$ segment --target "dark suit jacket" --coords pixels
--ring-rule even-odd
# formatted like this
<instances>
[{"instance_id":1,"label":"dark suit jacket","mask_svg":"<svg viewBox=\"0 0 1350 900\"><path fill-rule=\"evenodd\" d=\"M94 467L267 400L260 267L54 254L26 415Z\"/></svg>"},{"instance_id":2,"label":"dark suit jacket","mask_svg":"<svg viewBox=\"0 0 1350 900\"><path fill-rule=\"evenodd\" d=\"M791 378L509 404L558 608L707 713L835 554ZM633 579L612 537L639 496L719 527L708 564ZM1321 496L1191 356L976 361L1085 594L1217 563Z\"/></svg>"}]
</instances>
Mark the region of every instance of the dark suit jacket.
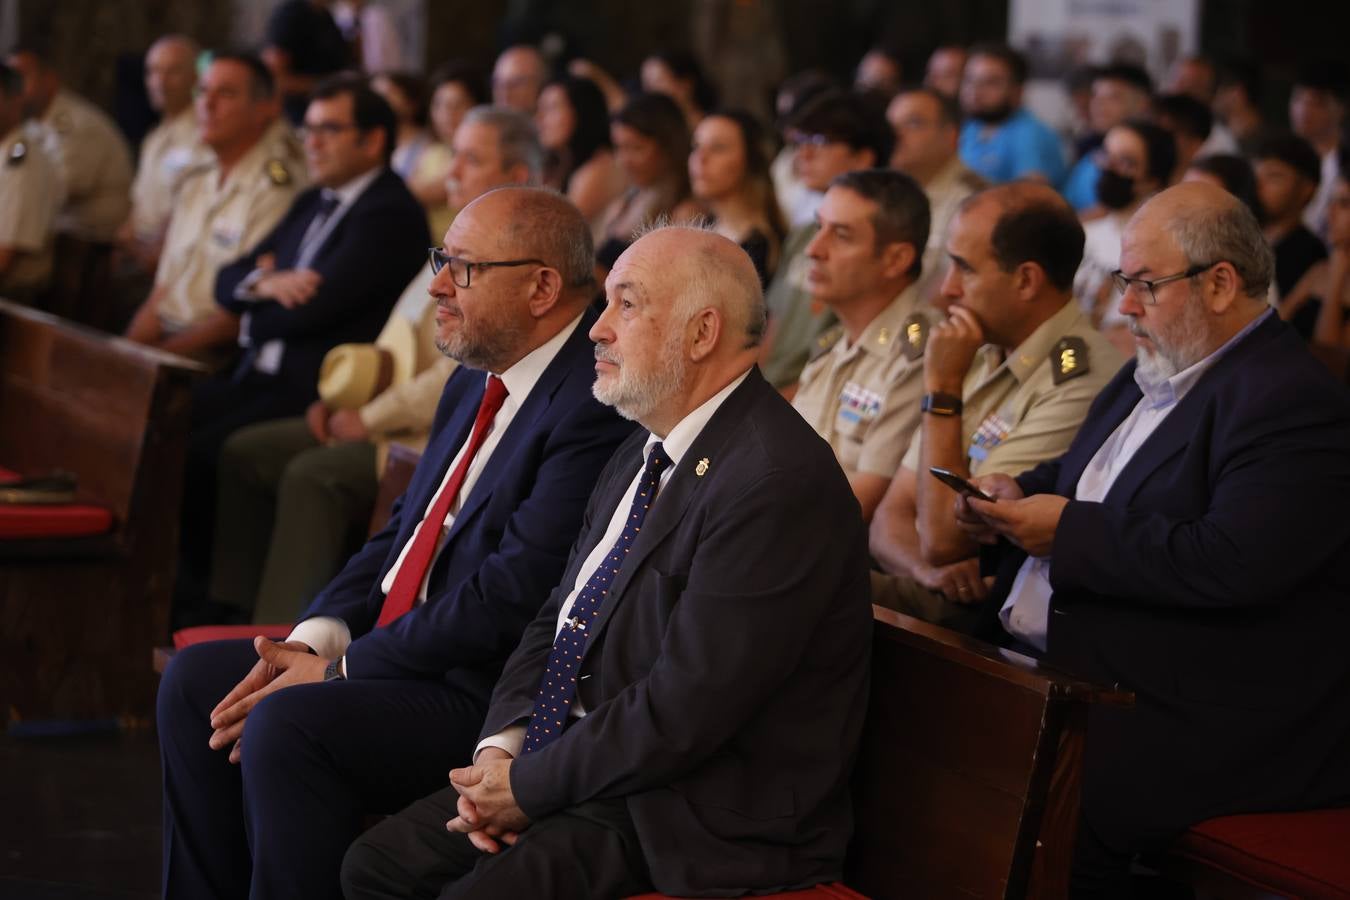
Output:
<instances>
[{"instance_id":1,"label":"dark suit jacket","mask_svg":"<svg viewBox=\"0 0 1350 900\"><path fill-rule=\"evenodd\" d=\"M1071 501L1063 510L1052 552L1048 656L1052 662L1136 692L1134 710L1100 708L1091 713L1083 812L1101 835L1119 845L1160 842L1198 820L1225 813L1308 807L1350 799L1350 603L1350 527L1350 393L1317 364L1294 332L1272 314L1213 364L1129 461L1101 503ZM1131 362L1099 395L1069 451L1017 479L1027 494L1050 492L1071 497L1088 462L1141 398ZM1003 595L1021 554L1002 567Z\"/></svg>"},{"instance_id":2,"label":"dark suit jacket","mask_svg":"<svg viewBox=\"0 0 1350 900\"><path fill-rule=\"evenodd\" d=\"M593 626L578 684L587 713L550 746L513 762L512 787L521 807L533 820L594 798L625 797L657 889L679 896L724 894L810 884L839 877L851 825L847 780L862 725L868 679L871 624L865 531L856 501L831 451L756 370L725 400L663 487ZM559 608L618 505L632 503L626 489L641 464L645 430L626 441L600 478L561 584L525 633L494 692L484 735L529 718L552 645ZM701 477L695 467L705 457L710 463Z\"/></svg>"},{"instance_id":3,"label":"dark suit jacket","mask_svg":"<svg viewBox=\"0 0 1350 900\"><path fill-rule=\"evenodd\" d=\"M217 303L235 314L251 313L247 334L257 348L276 338L285 342L281 367L268 390L287 392L305 405L315 399L318 374L324 356L334 346L347 342L369 343L378 335L403 289L425 262L429 242L425 212L398 176L385 167L343 215L309 264L323 278L315 295L306 303L291 310L274 301L249 302L234 298L238 284L255 269L259 256L272 253L278 270L292 268L298 259L301 241L319 205L321 188L315 187L300 194L277 226L250 253L220 270L216 284Z\"/></svg>"},{"instance_id":4,"label":"dark suit jacket","mask_svg":"<svg viewBox=\"0 0 1350 900\"><path fill-rule=\"evenodd\" d=\"M374 627L384 600L380 585L430 503L458 449L468 437L485 388L485 373L462 366L449 377L426 449L405 494L396 503L387 526L364 546L312 603L302 618L321 615L344 619L355 637L347 652L348 671L356 678L410 678L443 677L485 701L505 659L556 583L581 523L586 499L598 473L634 426L592 398L593 346L587 334L596 315L588 310L512 419L459 512L432 569L427 602L383 628Z\"/></svg>"}]
</instances>

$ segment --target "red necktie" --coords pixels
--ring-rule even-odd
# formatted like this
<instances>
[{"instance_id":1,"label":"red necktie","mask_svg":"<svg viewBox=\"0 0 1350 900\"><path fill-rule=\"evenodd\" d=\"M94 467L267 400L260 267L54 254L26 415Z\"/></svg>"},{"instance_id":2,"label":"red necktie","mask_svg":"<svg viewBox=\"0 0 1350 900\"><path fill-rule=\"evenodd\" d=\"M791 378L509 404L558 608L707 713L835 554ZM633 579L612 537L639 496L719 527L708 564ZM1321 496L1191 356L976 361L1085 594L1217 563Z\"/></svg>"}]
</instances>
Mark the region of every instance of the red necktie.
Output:
<instances>
[{"instance_id":1,"label":"red necktie","mask_svg":"<svg viewBox=\"0 0 1350 900\"><path fill-rule=\"evenodd\" d=\"M412 609L420 587L433 558L444 522L462 486L469 468L508 392L502 380L497 375L490 375L469 440L459 463L428 511L387 595L376 626L383 627Z\"/></svg>"}]
</instances>

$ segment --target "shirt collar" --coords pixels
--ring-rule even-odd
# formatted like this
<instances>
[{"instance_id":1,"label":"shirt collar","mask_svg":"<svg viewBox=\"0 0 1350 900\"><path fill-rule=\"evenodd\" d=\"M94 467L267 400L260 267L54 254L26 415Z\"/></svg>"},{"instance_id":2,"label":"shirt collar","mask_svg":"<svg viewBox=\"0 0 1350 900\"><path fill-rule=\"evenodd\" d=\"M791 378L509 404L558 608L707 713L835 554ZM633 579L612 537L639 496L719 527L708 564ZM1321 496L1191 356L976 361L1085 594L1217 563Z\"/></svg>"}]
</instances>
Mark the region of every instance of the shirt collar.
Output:
<instances>
[{"instance_id":1,"label":"shirt collar","mask_svg":"<svg viewBox=\"0 0 1350 900\"><path fill-rule=\"evenodd\" d=\"M1004 364L1019 384L1024 383L1048 356L1058 340L1072 331L1085 331L1091 328L1076 302L1068 301L1062 308L1039 326L1007 357Z\"/></svg>"},{"instance_id":2,"label":"shirt collar","mask_svg":"<svg viewBox=\"0 0 1350 900\"><path fill-rule=\"evenodd\" d=\"M1221 346L1206 357L1158 384L1148 383L1137 366L1134 375L1135 381L1152 409L1179 402L1194 386L1205 372L1235 345L1274 313L1274 309L1268 308Z\"/></svg>"},{"instance_id":3,"label":"shirt collar","mask_svg":"<svg viewBox=\"0 0 1350 900\"><path fill-rule=\"evenodd\" d=\"M676 424L664 439L650 433L643 449L643 460L647 458L652 447L657 443L661 443L664 451L671 461L671 470L678 466L682 458L710 420L730 394L743 383L751 372L747 370L687 415Z\"/></svg>"},{"instance_id":4,"label":"shirt collar","mask_svg":"<svg viewBox=\"0 0 1350 900\"><path fill-rule=\"evenodd\" d=\"M339 208L346 208L355 202L385 168L381 166L376 166L370 170L351 179L337 188L323 188L323 196L335 196L339 202Z\"/></svg>"},{"instance_id":5,"label":"shirt collar","mask_svg":"<svg viewBox=\"0 0 1350 900\"><path fill-rule=\"evenodd\" d=\"M911 284L899 293L866 327L857 341L850 345L845 339L835 343L835 352L850 356L856 349L885 358L892 356L893 342L902 336L905 319L919 307L919 294L916 284Z\"/></svg>"},{"instance_id":6,"label":"shirt collar","mask_svg":"<svg viewBox=\"0 0 1350 900\"><path fill-rule=\"evenodd\" d=\"M569 324L543 344L528 353L500 375L508 391L508 396L518 409L522 404L563 345L575 330L585 312L578 314Z\"/></svg>"}]
</instances>

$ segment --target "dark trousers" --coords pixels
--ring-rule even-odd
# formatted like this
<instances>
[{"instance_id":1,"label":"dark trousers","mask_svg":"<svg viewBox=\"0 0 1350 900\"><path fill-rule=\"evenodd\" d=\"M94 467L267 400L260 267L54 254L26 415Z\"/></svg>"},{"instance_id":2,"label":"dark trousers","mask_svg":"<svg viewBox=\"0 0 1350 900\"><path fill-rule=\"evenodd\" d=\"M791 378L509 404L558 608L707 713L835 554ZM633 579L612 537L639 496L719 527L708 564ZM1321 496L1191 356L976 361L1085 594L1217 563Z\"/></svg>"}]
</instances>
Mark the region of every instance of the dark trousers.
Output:
<instances>
[{"instance_id":1,"label":"dark trousers","mask_svg":"<svg viewBox=\"0 0 1350 900\"><path fill-rule=\"evenodd\" d=\"M342 866L342 889L346 900L392 900L396 898L441 898L445 900L500 900L504 898L551 898L555 900L606 900L652 891L650 876L624 800L620 799L589 802L540 819L524 831L515 845L489 855L474 848L464 834L446 831L445 823L456 815L457 792L449 786L417 802L363 834L348 850Z\"/></svg>"},{"instance_id":2,"label":"dark trousers","mask_svg":"<svg viewBox=\"0 0 1350 900\"><path fill-rule=\"evenodd\" d=\"M200 624L216 624L208 598L217 494L217 469L222 447L229 436L244 425L302 414L311 399L273 376L250 372L237 380L226 373L197 384L193 390L191 424L185 464L185 479L180 517L180 550L172 622L174 628Z\"/></svg>"},{"instance_id":3,"label":"dark trousers","mask_svg":"<svg viewBox=\"0 0 1350 900\"><path fill-rule=\"evenodd\" d=\"M165 898L319 898L340 896L338 877L344 853L370 813L391 813L446 784L448 770L468 760L486 711L484 700L463 695L439 681L354 680L293 686L268 696L248 714L239 766L228 763L228 751L209 749L209 712L258 660L250 641L223 641L194 645L178 653L164 674L156 704L163 773L164 815L163 889Z\"/></svg>"}]
</instances>

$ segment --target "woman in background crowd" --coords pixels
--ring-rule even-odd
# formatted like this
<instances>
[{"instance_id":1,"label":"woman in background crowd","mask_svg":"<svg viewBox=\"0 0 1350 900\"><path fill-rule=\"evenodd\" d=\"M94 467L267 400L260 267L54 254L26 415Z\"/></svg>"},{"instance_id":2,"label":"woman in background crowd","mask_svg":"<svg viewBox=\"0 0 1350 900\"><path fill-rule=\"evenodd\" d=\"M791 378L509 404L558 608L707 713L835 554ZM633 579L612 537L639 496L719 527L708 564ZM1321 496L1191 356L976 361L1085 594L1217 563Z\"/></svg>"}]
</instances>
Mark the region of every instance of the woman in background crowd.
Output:
<instances>
[{"instance_id":1,"label":"woman in background crowd","mask_svg":"<svg viewBox=\"0 0 1350 900\"><path fill-rule=\"evenodd\" d=\"M446 182L452 159L451 149L455 133L468 110L489 100L489 93L485 76L477 69L464 63L452 62L442 66L433 73L430 82L429 122L433 140L419 157L417 164L407 180L410 189L427 210L431 235L438 240L447 230L455 212L447 204Z\"/></svg>"},{"instance_id":2,"label":"woman in background crowd","mask_svg":"<svg viewBox=\"0 0 1350 900\"><path fill-rule=\"evenodd\" d=\"M664 94L676 102L685 118L688 128L692 131L707 112L716 105L717 95L694 56L686 51L662 51L651 54L645 58L641 66L640 75L642 90L649 93Z\"/></svg>"},{"instance_id":3,"label":"woman in background crowd","mask_svg":"<svg viewBox=\"0 0 1350 900\"><path fill-rule=\"evenodd\" d=\"M769 173L769 160L765 151L763 130L754 118L742 111L722 111L706 116L694 131L693 146L689 159L689 176L694 197L704 205L713 218L716 231L739 244L752 259L763 283L767 284L776 265L780 247L786 228Z\"/></svg>"},{"instance_id":4,"label":"woman in background crowd","mask_svg":"<svg viewBox=\"0 0 1350 900\"><path fill-rule=\"evenodd\" d=\"M409 181L422 154L433 141L426 128L427 122L426 83L420 76L402 72L382 72L372 77L370 86L387 101L395 113L397 128L395 144L390 166L404 181Z\"/></svg>"},{"instance_id":5,"label":"woman in background crowd","mask_svg":"<svg viewBox=\"0 0 1350 900\"><path fill-rule=\"evenodd\" d=\"M1333 183L1328 210L1328 258L1317 263L1309 269L1279 307L1280 316L1287 321L1293 320L1303 306L1315 306L1317 310L1311 338L1314 343L1350 348L1350 154L1343 154L1337 176Z\"/></svg>"},{"instance_id":6,"label":"woman in background crowd","mask_svg":"<svg viewBox=\"0 0 1350 900\"><path fill-rule=\"evenodd\" d=\"M601 89L590 80L565 74L550 81L541 91L535 119L540 142L546 153L544 184L567 195L595 230L602 214L623 191L628 181L615 158L610 141L609 113Z\"/></svg>"},{"instance_id":7,"label":"woman in background crowd","mask_svg":"<svg viewBox=\"0 0 1350 900\"><path fill-rule=\"evenodd\" d=\"M651 221L662 218L675 222L689 221L702 212L691 196L688 178L689 133L679 107L669 97L659 94L638 94L611 119L611 138L617 159L628 180L629 188L609 206L603 217L596 254L598 274L604 275L633 240L634 233Z\"/></svg>"}]
</instances>

